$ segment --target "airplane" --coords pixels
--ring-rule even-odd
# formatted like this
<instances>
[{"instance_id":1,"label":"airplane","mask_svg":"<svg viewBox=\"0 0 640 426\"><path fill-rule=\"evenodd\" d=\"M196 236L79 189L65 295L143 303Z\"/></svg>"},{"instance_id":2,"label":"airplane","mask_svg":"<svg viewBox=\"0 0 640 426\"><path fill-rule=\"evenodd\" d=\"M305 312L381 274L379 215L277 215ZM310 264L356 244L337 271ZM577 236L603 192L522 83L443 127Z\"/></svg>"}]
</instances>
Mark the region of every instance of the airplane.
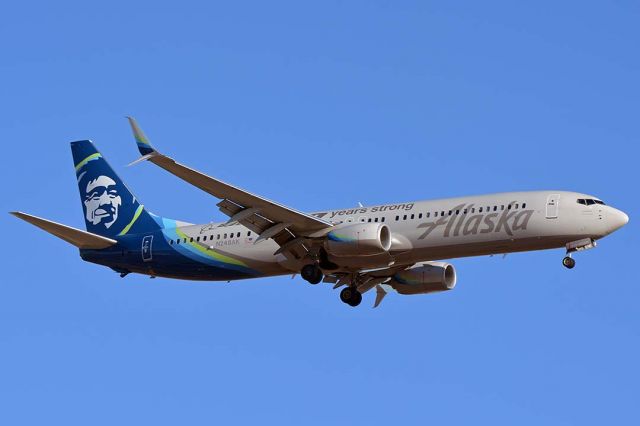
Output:
<instances>
[{"instance_id":1,"label":"airplane","mask_svg":"<svg viewBox=\"0 0 640 426\"><path fill-rule=\"evenodd\" d=\"M445 199L385 204L305 213L251 193L183 165L156 150L133 118L127 117L141 156L130 165L148 161L219 199L216 207L230 219L219 223L193 224L154 215L132 194L90 140L70 142L85 220L85 231L21 212L12 214L76 246L83 260L111 268L123 277L130 273L186 280L221 281L298 274L310 284L329 283L336 289L341 287L340 300L351 307L359 306L365 292L375 289L374 307L378 306L389 292L410 295L448 291L455 287L457 279L455 267L444 260L465 257L561 248L567 252L561 263L569 270L575 266L574 252L594 248L597 241L627 224L629 219L625 213L606 204L597 197L581 193L555 190L501 193Z\"/></svg>"}]
</instances>

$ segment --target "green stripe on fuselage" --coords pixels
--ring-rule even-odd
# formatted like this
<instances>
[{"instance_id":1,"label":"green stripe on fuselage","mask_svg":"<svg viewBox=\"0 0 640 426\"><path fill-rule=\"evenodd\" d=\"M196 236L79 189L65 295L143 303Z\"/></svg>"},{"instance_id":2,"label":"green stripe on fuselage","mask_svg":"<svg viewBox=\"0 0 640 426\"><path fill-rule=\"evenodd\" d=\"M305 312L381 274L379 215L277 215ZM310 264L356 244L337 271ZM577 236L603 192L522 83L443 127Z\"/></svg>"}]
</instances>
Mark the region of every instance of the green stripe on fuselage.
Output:
<instances>
[{"instance_id":1,"label":"green stripe on fuselage","mask_svg":"<svg viewBox=\"0 0 640 426\"><path fill-rule=\"evenodd\" d=\"M248 268L248 265L241 261L219 253L214 250L209 250L204 247L199 243L190 242L186 243L191 247L195 249L200 253L205 256L210 257L220 262L229 264ZM191 238L178 229L176 229L176 233L179 237L184 238L190 239Z\"/></svg>"}]
</instances>

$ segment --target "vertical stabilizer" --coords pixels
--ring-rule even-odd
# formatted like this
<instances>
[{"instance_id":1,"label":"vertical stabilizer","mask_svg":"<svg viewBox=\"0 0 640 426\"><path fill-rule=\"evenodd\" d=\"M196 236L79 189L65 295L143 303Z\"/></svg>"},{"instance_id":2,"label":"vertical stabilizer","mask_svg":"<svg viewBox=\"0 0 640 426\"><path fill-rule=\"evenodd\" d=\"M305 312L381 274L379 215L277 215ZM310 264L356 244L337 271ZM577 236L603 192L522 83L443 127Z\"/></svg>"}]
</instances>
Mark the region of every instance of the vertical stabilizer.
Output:
<instances>
[{"instance_id":1,"label":"vertical stabilizer","mask_svg":"<svg viewBox=\"0 0 640 426\"><path fill-rule=\"evenodd\" d=\"M115 237L135 233L151 232L160 228L160 226L130 191L110 166L102 155L89 139L71 143L74 165L80 193L87 231L107 237Z\"/></svg>"}]
</instances>

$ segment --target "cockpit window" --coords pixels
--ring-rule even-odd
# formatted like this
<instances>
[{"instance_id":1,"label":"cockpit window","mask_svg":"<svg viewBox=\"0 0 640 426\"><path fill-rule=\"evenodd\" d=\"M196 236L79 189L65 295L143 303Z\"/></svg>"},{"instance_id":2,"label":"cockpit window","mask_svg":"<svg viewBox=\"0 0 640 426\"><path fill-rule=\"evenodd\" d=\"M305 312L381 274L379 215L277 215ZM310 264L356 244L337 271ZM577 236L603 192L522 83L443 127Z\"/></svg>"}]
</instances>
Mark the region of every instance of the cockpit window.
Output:
<instances>
[{"instance_id":1,"label":"cockpit window","mask_svg":"<svg viewBox=\"0 0 640 426\"><path fill-rule=\"evenodd\" d=\"M597 204L602 205L606 205L603 201L594 199L578 199L577 202L578 204L585 205L592 205Z\"/></svg>"}]
</instances>

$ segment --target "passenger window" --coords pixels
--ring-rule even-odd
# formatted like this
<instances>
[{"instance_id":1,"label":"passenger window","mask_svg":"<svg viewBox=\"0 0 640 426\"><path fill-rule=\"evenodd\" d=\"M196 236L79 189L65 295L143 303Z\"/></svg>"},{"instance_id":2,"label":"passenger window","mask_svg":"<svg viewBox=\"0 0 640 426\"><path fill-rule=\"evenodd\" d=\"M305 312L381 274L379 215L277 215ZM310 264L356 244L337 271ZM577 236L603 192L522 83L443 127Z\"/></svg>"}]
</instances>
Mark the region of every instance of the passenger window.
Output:
<instances>
[{"instance_id":1,"label":"passenger window","mask_svg":"<svg viewBox=\"0 0 640 426\"><path fill-rule=\"evenodd\" d=\"M179 245L180 243L180 239L177 239L176 241L176 245L177 243Z\"/></svg>"},{"instance_id":2,"label":"passenger window","mask_svg":"<svg viewBox=\"0 0 640 426\"><path fill-rule=\"evenodd\" d=\"M515 209L518 209L519 207L518 203L515 204Z\"/></svg>"},{"instance_id":3,"label":"passenger window","mask_svg":"<svg viewBox=\"0 0 640 426\"><path fill-rule=\"evenodd\" d=\"M399 216L396 216L395 219L397 222L399 220Z\"/></svg>"},{"instance_id":4,"label":"passenger window","mask_svg":"<svg viewBox=\"0 0 640 426\"><path fill-rule=\"evenodd\" d=\"M426 215L427 218L431 217L430 216L430 212L427 212Z\"/></svg>"},{"instance_id":5,"label":"passenger window","mask_svg":"<svg viewBox=\"0 0 640 426\"><path fill-rule=\"evenodd\" d=\"M523 203L522 206L523 209L526 208L526 203Z\"/></svg>"},{"instance_id":6,"label":"passenger window","mask_svg":"<svg viewBox=\"0 0 640 426\"><path fill-rule=\"evenodd\" d=\"M502 211L506 208L505 207L504 205L501 205L501 209Z\"/></svg>"},{"instance_id":7,"label":"passenger window","mask_svg":"<svg viewBox=\"0 0 640 426\"><path fill-rule=\"evenodd\" d=\"M190 242L193 242L194 238L193 240L193 237L190 237Z\"/></svg>"},{"instance_id":8,"label":"passenger window","mask_svg":"<svg viewBox=\"0 0 640 426\"><path fill-rule=\"evenodd\" d=\"M471 213L475 213L475 208L472 208L471 211Z\"/></svg>"},{"instance_id":9,"label":"passenger window","mask_svg":"<svg viewBox=\"0 0 640 426\"><path fill-rule=\"evenodd\" d=\"M456 215L459 215L460 211L461 210L456 210Z\"/></svg>"},{"instance_id":10,"label":"passenger window","mask_svg":"<svg viewBox=\"0 0 640 426\"><path fill-rule=\"evenodd\" d=\"M423 215L422 213L419 213L418 218L421 219L422 219Z\"/></svg>"},{"instance_id":11,"label":"passenger window","mask_svg":"<svg viewBox=\"0 0 640 426\"><path fill-rule=\"evenodd\" d=\"M183 240L184 243L187 243L187 239L186 236Z\"/></svg>"},{"instance_id":12,"label":"passenger window","mask_svg":"<svg viewBox=\"0 0 640 426\"><path fill-rule=\"evenodd\" d=\"M239 232L237 232L236 236L239 237L240 237L241 233Z\"/></svg>"},{"instance_id":13,"label":"passenger window","mask_svg":"<svg viewBox=\"0 0 640 426\"><path fill-rule=\"evenodd\" d=\"M226 239L227 238L227 234L225 233L223 238Z\"/></svg>"},{"instance_id":14,"label":"passenger window","mask_svg":"<svg viewBox=\"0 0 640 426\"><path fill-rule=\"evenodd\" d=\"M508 210L511 210L512 209L512 205L510 203L508 206Z\"/></svg>"},{"instance_id":15,"label":"passenger window","mask_svg":"<svg viewBox=\"0 0 640 426\"><path fill-rule=\"evenodd\" d=\"M170 240L170 245L173 245L173 240Z\"/></svg>"},{"instance_id":16,"label":"passenger window","mask_svg":"<svg viewBox=\"0 0 640 426\"><path fill-rule=\"evenodd\" d=\"M497 206L494 206L493 211L497 211Z\"/></svg>"},{"instance_id":17,"label":"passenger window","mask_svg":"<svg viewBox=\"0 0 640 426\"><path fill-rule=\"evenodd\" d=\"M372 222L372 219L370 218L368 218L368 222Z\"/></svg>"},{"instance_id":18,"label":"passenger window","mask_svg":"<svg viewBox=\"0 0 640 426\"><path fill-rule=\"evenodd\" d=\"M441 211L441 216L445 216L445 212L443 211Z\"/></svg>"},{"instance_id":19,"label":"passenger window","mask_svg":"<svg viewBox=\"0 0 640 426\"><path fill-rule=\"evenodd\" d=\"M403 220L406 220L407 219L407 215L403 215Z\"/></svg>"},{"instance_id":20,"label":"passenger window","mask_svg":"<svg viewBox=\"0 0 640 426\"><path fill-rule=\"evenodd\" d=\"M448 211L448 216L451 216L452 215L452 211L450 211L452 210Z\"/></svg>"},{"instance_id":21,"label":"passenger window","mask_svg":"<svg viewBox=\"0 0 640 426\"><path fill-rule=\"evenodd\" d=\"M247 236L251 236L251 231L248 231L247 234Z\"/></svg>"},{"instance_id":22,"label":"passenger window","mask_svg":"<svg viewBox=\"0 0 640 426\"><path fill-rule=\"evenodd\" d=\"M374 218L374 222L378 223L376 222L378 222L378 218L376 218L378 217Z\"/></svg>"},{"instance_id":23,"label":"passenger window","mask_svg":"<svg viewBox=\"0 0 640 426\"><path fill-rule=\"evenodd\" d=\"M480 207L479 210L480 213L484 212L483 211L483 207Z\"/></svg>"},{"instance_id":24,"label":"passenger window","mask_svg":"<svg viewBox=\"0 0 640 426\"><path fill-rule=\"evenodd\" d=\"M436 212L438 211L434 212L434 217L437 217L438 216L438 212Z\"/></svg>"},{"instance_id":25,"label":"passenger window","mask_svg":"<svg viewBox=\"0 0 640 426\"><path fill-rule=\"evenodd\" d=\"M217 234L217 240L219 240L221 236L220 234Z\"/></svg>"},{"instance_id":26,"label":"passenger window","mask_svg":"<svg viewBox=\"0 0 640 426\"><path fill-rule=\"evenodd\" d=\"M381 220L381 222L385 222L385 217L382 217Z\"/></svg>"},{"instance_id":27,"label":"passenger window","mask_svg":"<svg viewBox=\"0 0 640 426\"><path fill-rule=\"evenodd\" d=\"M415 216L414 214L411 214L411 218L412 220L416 217Z\"/></svg>"},{"instance_id":28,"label":"passenger window","mask_svg":"<svg viewBox=\"0 0 640 426\"><path fill-rule=\"evenodd\" d=\"M197 240L197 242L200 242L200 238L198 235Z\"/></svg>"}]
</instances>

